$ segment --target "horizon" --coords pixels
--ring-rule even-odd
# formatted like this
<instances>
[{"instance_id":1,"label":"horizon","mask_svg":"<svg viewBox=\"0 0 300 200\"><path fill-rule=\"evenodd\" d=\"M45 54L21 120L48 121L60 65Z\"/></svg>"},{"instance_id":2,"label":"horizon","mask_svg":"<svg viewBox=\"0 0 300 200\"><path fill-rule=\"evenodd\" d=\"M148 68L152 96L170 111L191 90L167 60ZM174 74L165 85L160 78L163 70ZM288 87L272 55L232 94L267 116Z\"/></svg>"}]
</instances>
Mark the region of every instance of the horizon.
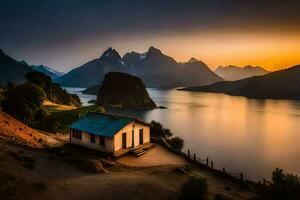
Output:
<instances>
[{"instance_id":1,"label":"horizon","mask_svg":"<svg viewBox=\"0 0 300 200\"><path fill-rule=\"evenodd\" d=\"M229 1L225 3L219 0L207 1L208 0L198 1L192 0L184 2L180 1L132 1L128 2L116 0L112 1L67 1L28 1L24 2L12 1L1 1L0 16L0 21L3 27L0 33L0 47L12 57L18 60L22 60L35 65L45 65L62 72L67 72L86 63L91 60L99 57L105 49L111 46L122 55L129 51L144 52L151 46L161 49L165 55L171 56L178 62L186 62L192 57L204 62L213 70L220 66L236 65L241 67L247 65L260 66L270 71L291 67L300 63L300 54L296 47L300 42L300 29L297 23L300 19L297 11L300 7L300 2L272 0L267 2L256 1L245 1L239 2Z\"/></svg>"}]
</instances>

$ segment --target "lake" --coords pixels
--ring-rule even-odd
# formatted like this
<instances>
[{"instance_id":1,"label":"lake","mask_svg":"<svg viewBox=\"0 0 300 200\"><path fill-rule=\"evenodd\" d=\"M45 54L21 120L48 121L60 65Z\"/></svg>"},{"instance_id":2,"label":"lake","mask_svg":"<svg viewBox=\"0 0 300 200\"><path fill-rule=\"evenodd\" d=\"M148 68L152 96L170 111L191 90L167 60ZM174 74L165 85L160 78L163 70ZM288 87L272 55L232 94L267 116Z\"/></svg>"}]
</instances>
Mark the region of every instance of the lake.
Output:
<instances>
[{"instance_id":1,"label":"lake","mask_svg":"<svg viewBox=\"0 0 300 200\"><path fill-rule=\"evenodd\" d=\"M184 152L188 149L202 159L208 157L214 161L215 168L221 169L224 167L228 170L236 174L240 172L244 173L245 178L253 180L260 180L265 177L270 178L272 172L276 167L281 168L290 173L300 174L300 101L284 100L262 100L211 93L198 93L173 90L147 89L150 95L157 105L165 106L169 109L157 109L145 111L117 111L121 114L125 114L138 117L146 121L156 120L162 123L166 128L170 128L174 135L182 137L185 142ZM84 88L66 88L69 92L78 94L86 106L88 100L97 98L92 95L84 95L80 92Z\"/></svg>"}]
</instances>

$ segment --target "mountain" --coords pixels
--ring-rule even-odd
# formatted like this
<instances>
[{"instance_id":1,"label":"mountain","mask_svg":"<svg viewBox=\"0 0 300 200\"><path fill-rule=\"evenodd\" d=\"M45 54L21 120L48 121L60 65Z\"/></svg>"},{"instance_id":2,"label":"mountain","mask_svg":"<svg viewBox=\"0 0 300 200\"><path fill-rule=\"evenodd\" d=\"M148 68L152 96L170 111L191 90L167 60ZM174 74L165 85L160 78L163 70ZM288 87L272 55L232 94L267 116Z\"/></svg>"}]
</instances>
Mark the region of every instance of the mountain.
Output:
<instances>
[{"instance_id":1,"label":"mountain","mask_svg":"<svg viewBox=\"0 0 300 200\"><path fill-rule=\"evenodd\" d=\"M257 66L255 67L249 65L244 67L239 67L231 65L223 67L224 66L219 66L215 71L215 73L226 80L231 81L243 79L255 76L264 75L270 72L261 67Z\"/></svg>"},{"instance_id":2,"label":"mountain","mask_svg":"<svg viewBox=\"0 0 300 200\"><path fill-rule=\"evenodd\" d=\"M21 63L8 56L0 49L0 84L7 84L8 82L12 82L18 84L26 81L26 79L25 77L28 72L34 71L32 68L27 65L23 63Z\"/></svg>"},{"instance_id":3,"label":"mountain","mask_svg":"<svg viewBox=\"0 0 300 200\"><path fill-rule=\"evenodd\" d=\"M235 81L224 81L205 86L195 87L191 87L180 89L185 91L206 92L225 93L230 95L234 95L243 96L254 98L258 98L283 99L300 99L300 65L298 65L293 67L283 70L273 72L268 74Z\"/></svg>"},{"instance_id":4,"label":"mountain","mask_svg":"<svg viewBox=\"0 0 300 200\"><path fill-rule=\"evenodd\" d=\"M152 109L157 107L154 102L150 97L148 93L144 84L140 78L125 73L115 72L106 73L103 83L100 88L97 97L97 101L102 107L127 108L148 109Z\"/></svg>"},{"instance_id":5,"label":"mountain","mask_svg":"<svg viewBox=\"0 0 300 200\"><path fill-rule=\"evenodd\" d=\"M52 78L53 79L55 79L63 75L65 74L61 72L59 72L57 71L52 69L49 67L42 65L37 66L33 65L30 66L35 70L45 74L46 75Z\"/></svg>"},{"instance_id":6,"label":"mountain","mask_svg":"<svg viewBox=\"0 0 300 200\"><path fill-rule=\"evenodd\" d=\"M106 73L111 72L125 72L140 77L146 85L148 87L171 87L188 86L203 85L212 83L223 80L208 68L206 64L200 61L181 63L176 62L173 58L163 54L160 50L153 47L150 47L148 51L145 53L130 52L121 57L116 50L110 48L104 52L100 58L91 61L71 71L58 79L58 81L61 85L65 86L88 87L101 84Z\"/></svg>"},{"instance_id":7,"label":"mountain","mask_svg":"<svg viewBox=\"0 0 300 200\"><path fill-rule=\"evenodd\" d=\"M124 63L123 62L121 57L115 49L109 48L100 56L100 58L95 59L81 66L58 78L57 81L60 85L64 86L77 87L87 87L100 84L103 80L105 74L112 71L121 72L125 72L127 71Z\"/></svg>"}]
</instances>

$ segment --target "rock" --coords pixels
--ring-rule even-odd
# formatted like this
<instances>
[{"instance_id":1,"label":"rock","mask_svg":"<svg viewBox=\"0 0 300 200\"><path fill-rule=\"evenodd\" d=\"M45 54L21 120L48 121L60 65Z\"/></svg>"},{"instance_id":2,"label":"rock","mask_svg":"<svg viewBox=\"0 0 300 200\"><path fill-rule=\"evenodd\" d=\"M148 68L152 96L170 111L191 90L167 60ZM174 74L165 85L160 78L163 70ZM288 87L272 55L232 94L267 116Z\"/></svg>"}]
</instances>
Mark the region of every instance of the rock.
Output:
<instances>
[{"instance_id":1,"label":"rock","mask_svg":"<svg viewBox=\"0 0 300 200\"><path fill-rule=\"evenodd\" d=\"M101 162L104 167L113 167L117 164L115 162L104 159L101 159Z\"/></svg>"},{"instance_id":2,"label":"rock","mask_svg":"<svg viewBox=\"0 0 300 200\"><path fill-rule=\"evenodd\" d=\"M164 106L160 106L157 108L162 109L166 109L168 108Z\"/></svg>"},{"instance_id":3,"label":"rock","mask_svg":"<svg viewBox=\"0 0 300 200\"><path fill-rule=\"evenodd\" d=\"M146 89L144 84L140 78L125 73L115 72L108 72L105 76L103 83L98 93L97 100L98 104L104 107L122 108L145 109L149 109L158 108L154 102L150 97Z\"/></svg>"}]
</instances>

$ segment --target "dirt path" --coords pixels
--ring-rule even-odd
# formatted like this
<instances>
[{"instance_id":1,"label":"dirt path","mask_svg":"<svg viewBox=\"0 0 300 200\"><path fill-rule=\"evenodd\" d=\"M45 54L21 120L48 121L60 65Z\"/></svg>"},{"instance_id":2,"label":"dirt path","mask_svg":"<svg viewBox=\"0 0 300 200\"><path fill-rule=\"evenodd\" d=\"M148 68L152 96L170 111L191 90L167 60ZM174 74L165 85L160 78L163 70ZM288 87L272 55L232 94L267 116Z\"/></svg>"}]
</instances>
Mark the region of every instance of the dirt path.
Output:
<instances>
[{"instance_id":1,"label":"dirt path","mask_svg":"<svg viewBox=\"0 0 300 200\"><path fill-rule=\"evenodd\" d=\"M187 161L182 157L172 153L161 146L159 145L155 145L155 147L147 151L148 152L140 157L137 157L129 155L125 157L118 159L119 163L127 166L138 167L162 166L171 165L175 165L175 166L188 164L187 163Z\"/></svg>"}]
</instances>

